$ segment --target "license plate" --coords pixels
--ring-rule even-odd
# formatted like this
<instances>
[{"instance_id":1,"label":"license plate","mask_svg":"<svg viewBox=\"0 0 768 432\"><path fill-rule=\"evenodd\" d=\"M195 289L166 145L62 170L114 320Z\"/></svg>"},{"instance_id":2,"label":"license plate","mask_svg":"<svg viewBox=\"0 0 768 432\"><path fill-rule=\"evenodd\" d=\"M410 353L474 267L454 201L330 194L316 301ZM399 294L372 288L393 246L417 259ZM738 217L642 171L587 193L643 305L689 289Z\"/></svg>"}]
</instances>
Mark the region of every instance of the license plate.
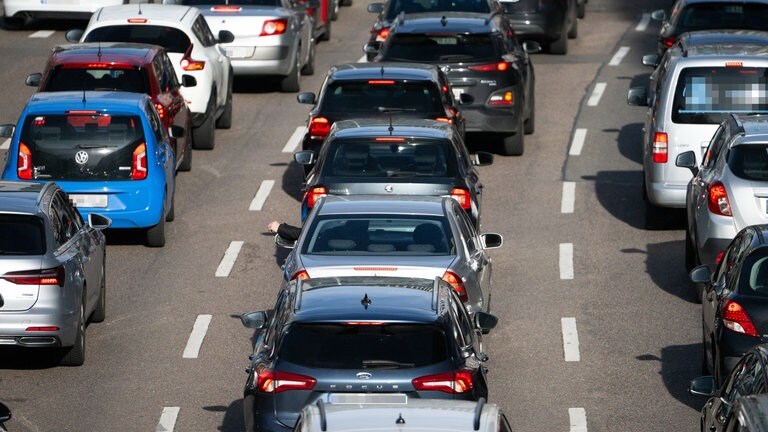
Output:
<instances>
[{"instance_id":1,"label":"license plate","mask_svg":"<svg viewBox=\"0 0 768 432\"><path fill-rule=\"evenodd\" d=\"M363 393L359 394L353 393L333 393L329 395L328 402L332 404L407 404L407 395L399 393L383 393L379 394L373 393Z\"/></svg>"},{"instance_id":2,"label":"license plate","mask_svg":"<svg viewBox=\"0 0 768 432\"><path fill-rule=\"evenodd\" d=\"M106 208L108 203L108 195L90 194L70 194L69 197L75 207L85 207Z\"/></svg>"},{"instance_id":3,"label":"license plate","mask_svg":"<svg viewBox=\"0 0 768 432\"><path fill-rule=\"evenodd\" d=\"M225 47L225 55L228 57L237 59L242 58L249 58L253 56L255 49L252 47Z\"/></svg>"},{"instance_id":4,"label":"license plate","mask_svg":"<svg viewBox=\"0 0 768 432\"><path fill-rule=\"evenodd\" d=\"M461 88L452 88L452 90L453 94L456 99L460 99L461 94L465 93L463 92L465 91Z\"/></svg>"}]
</instances>

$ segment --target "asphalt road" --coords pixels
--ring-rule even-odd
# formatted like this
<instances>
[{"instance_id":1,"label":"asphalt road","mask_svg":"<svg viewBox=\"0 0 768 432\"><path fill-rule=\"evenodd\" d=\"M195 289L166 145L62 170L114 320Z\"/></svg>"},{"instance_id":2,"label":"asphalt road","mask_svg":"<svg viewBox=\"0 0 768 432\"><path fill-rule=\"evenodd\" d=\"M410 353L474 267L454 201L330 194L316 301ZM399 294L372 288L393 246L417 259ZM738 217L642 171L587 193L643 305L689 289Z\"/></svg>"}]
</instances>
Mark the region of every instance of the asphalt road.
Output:
<instances>
[{"instance_id":1,"label":"asphalt road","mask_svg":"<svg viewBox=\"0 0 768 432\"><path fill-rule=\"evenodd\" d=\"M654 51L657 22L644 26L643 14L670 4L665 0L591 0L567 56L533 55L536 75L536 134L527 137L524 157L496 157L495 164L480 169L485 185L483 231L504 234L505 246L493 252L494 280L492 308L502 322L485 340L489 355L491 401L502 405L515 431L698 431L698 411L704 400L687 395L687 382L700 374L700 312L684 270L683 214L672 212L663 229L645 230L641 192L641 131L645 110L625 104L627 87L644 84L651 70L640 64L640 55ZM109 233L107 321L87 328L87 364L78 368L61 368L18 350L0 350L0 399L14 410L9 431L242 431L242 392L252 333L239 324L239 313L271 307L281 279L280 265L286 253L276 249L264 227L276 218L298 224L301 170L283 149L296 128L304 125L308 108L255 77L237 82L232 130L218 130L216 150L194 152L192 172L179 174L175 221L167 225L168 244L162 249L145 248L138 236ZM28 73L41 71L51 46L65 42L62 31L84 23L41 23L22 31L0 31L0 123L15 123L26 99L34 92L23 82ZM319 43L315 76L302 78L302 90L318 91L325 70L334 63L358 61L373 16L364 11L368 1L356 0L353 6L342 8L330 42ZM211 316L196 358L182 358L196 322L203 324ZM493 150L494 142L486 137L470 137L471 147ZM249 210L260 188L269 192L260 210ZM238 255L225 254L240 246Z\"/></svg>"}]
</instances>

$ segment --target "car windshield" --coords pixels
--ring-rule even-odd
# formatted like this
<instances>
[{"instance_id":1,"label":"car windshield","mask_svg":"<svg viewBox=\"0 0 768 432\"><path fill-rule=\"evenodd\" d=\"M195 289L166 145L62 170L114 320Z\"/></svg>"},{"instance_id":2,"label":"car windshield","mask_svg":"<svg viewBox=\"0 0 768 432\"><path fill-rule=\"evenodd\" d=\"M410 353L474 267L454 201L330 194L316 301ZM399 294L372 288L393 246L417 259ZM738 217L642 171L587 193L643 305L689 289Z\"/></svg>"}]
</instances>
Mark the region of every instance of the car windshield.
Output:
<instances>
[{"instance_id":1,"label":"car windshield","mask_svg":"<svg viewBox=\"0 0 768 432\"><path fill-rule=\"evenodd\" d=\"M354 323L330 323L328 324L297 324L290 327L284 339L280 354L281 360L307 367L333 369L398 369L428 366L440 363L450 359L447 347L446 335L440 328L432 325L404 324L361 325Z\"/></svg>"},{"instance_id":2,"label":"car windshield","mask_svg":"<svg viewBox=\"0 0 768 432\"><path fill-rule=\"evenodd\" d=\"M141 146L145 146L142 124L138 116L120 116L100 115L95 112L84 114L31 115L24 120L21 135L20 154L24 155L33 179L60 180L126 180L131 178L135 151Z\"/></svg>"},{"instance_id":3,"label":"car windshield","mask_svg":"<svg viewBox=\"0 0 768 432\"><path fill-rule=\"evenodd\" d=\"M141 70L135 68L121 69L106 67L96 67L85 65L81 67L68 65L63 67L57 67L52 70L41 91L47 91L51 92L62 91L103 90L113 90L137 93L151 93L149 84Z\"/></svg>"},{"instance_id":4,"label":"car windshield","mask_svg":"<svg viewBox=\"0 0 768 432\"><path fill-rule=\"evenodd\" d=\"M232 5L255 6L278 6L281 4L280 0L183 0L180 4L192 6L198 6L202 5L206 6L213 5Z\"/></svg>"},{"instance_id":5,"label":"car windshield","mask_svg":"<svg viewBox=\"0 0 768 432\"><path fill-rule=\"evenodd\" d=\"M490 34L395 34L382 56L382 61L408 61L434 63L455 63L489 61L497 59L496 50Z\"/></svg>"},{"instance_id":6,"label":"car windshield","mask_svg":"<svg viewBox=\"0 0 768 432\"><path fill-rule=\"evenodd\" d=\"M302 245L302 253L307 254L334 255L443 255L455 254L453 240L447 233L451 232L444 218L422 216L400 215L373 215L369 216L359 215L326 215L315 218L308 229L308 234Z\"/></svg>"},{"instance_id":7,"label":"car windshield","mask_svg":"<svg viewBox=\"0 0 768 432\"><path fill-rule=\"evenodd\" d=\"M379 108L388 108L401 109L419 116L438 115L445 112L437 84L430 81L396 80L373 79L360 81L342 80L332 82L325 90L320 108L325 113L360 113L382 115Z\"/></svg>"},{"instance_id":8,"label":"car windshield","mask_svg":"<svg viewBox=\"0 0 768 432\"><path fill-rule=\"evenodd\" d=\"M738 288L739 294L747 295L751 295L763 297L768 297L768 250L763 247L756 250L746 258L743 266Z\"/></svg>"},{"instance_id":9,"label":"car windshield","mask_svg":"<svg viewBox=\"0 0 768 432\"><path fill-rule=\"evenodd\" d=\"M39 217L30 215L4 214L0 214L0 256L7 255L11 256L16 255L42 255L46 252L44 233L44 227L43 222Z\"/></svg>"},{"instance_id":10,"label":"car windshield","mask_svg":"<svg viewBox=\"0 0 768 432\"><path fill-rule=\"evenodd\" d=\"M434 177L457 177L457 163L449 141L422 141L408 140L404 138L383 137L377 138L348 140L338 139L329 142L322 171L323 176L338 177L385 177L389 178ZM398 139L403 142L391 142Z\"/></svg>"},{"instance_id":11,"label":"car windshield","mask_svg":"<svg viewBox=\"0 0 768 432\"><path fill-rule=\"evenodd\" d=\"M119 25L100 27L94 29L86 35L84 42L128 42L150 44L162 46L168 53L185 53L191 44L189 37L182 31L176 28L164 26L145 25Z\"/></svg>"},{"instance_id":12,"label":"car windshield","mask_svg":"<svg viewBox=\"0 0 768 432\"><path fill-rule=\"evenodd\" d=\"M768 182L768 143L760 145L741 145L733 147L728 154L728 166L735 176L748 180Z\"/></svg>"},{"instance_id":13,"label":"car windshield","mask_svg":"<svg viewBox=\"0 0 768 432\"><path fill-rule=\"evenodd\" d=\"M768 4L756 2L702 2L690 4L681 11L676 22L676 33L697 30L724 29L740 29L765 30L765 24L768 20Z\"/></svg>"},{"instance_id":14,"label":"car windshield","mask_svg":"<svg viewBox=\"0 0 768 432\"><path fill-rule=\"evenodd\" d=\"M488 13L491 11L487 0L394 0L390 3L390 7L387 12L386 19L391 21L402 12L409 14L413 13L432 12L460 12L483 13Z\"/></svg>"},{"instance_id":15,"label":"car windshield","mask_svg":"<svg viewBox=\"0 0 768 432\"><path fill-rule=\"evenodd\" d=\"M722 66L685 68L680 72L675 93L672 117L672 121L676 123L695 124L719 124L732 113L768 113L768 72L767 68L742 67L737 63L730 67Z\"/></svg>"}]
</instances>

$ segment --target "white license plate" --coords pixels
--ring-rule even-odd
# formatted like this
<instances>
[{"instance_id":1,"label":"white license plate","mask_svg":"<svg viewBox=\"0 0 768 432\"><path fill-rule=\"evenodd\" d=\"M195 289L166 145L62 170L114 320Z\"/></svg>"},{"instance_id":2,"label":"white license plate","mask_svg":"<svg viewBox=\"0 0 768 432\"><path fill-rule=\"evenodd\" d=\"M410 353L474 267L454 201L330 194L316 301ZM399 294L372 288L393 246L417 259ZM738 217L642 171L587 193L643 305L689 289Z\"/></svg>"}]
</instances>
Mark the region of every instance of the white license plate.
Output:
<instances>
[{"instance_id":1,"label":"white license plate","mask_svg":"<svg viewBox=\"0 0 768 432\"><path fill-rule=\"evenodd\" d=\"M330 393L327 401L332 404L407 404L407 395L400 393L346 393Z\"/></svg>"},{"instance_id":2,"label":"white license plate","mask_svg":"<svg viewBox=\"0 0 768 432\"><path fill-rule=\"evenodd\" d=\"M70 194L69 197L75 207L85 207L102 208L106 208L108 204L108 195L92 194Z\"/></svg>"},{"instance_id":3,"label":"white license plate","mask_svg":"<svg viewBox=\"0 0 768 432\"><path fill-rule=\"evenodd\" d=\"M226 47L225 52L226 56L232 58L236 59L243 58L249 58L253 56L255 51L254 47Z\"/></svg>"},{"instance_id":4,"label":"white license plate","mask_svg":"<svg viewBox=\"0 0 768 432\"><path fill-rule=\"evenodd\" d=\"M463 92L465 91L461 88L452 88L452 90L453 94L456 99L460 99L461 94L465 93Z\"/></svg>"}]
</instances>

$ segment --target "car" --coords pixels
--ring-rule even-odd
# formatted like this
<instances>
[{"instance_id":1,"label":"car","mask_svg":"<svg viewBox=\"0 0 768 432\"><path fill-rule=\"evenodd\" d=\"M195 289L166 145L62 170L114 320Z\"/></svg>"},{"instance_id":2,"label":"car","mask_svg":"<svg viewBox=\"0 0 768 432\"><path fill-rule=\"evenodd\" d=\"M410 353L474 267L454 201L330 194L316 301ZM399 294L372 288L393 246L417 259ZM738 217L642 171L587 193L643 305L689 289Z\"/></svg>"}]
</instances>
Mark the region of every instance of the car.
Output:
<instances>
[{"instance_id":1,"label":"car","mask_svg":"<svg viewBox=\"0 0 768 432\"><path fill-rule=\"evenodd\" d=\"M488 358L482 347L480 331L490 331L498 321L495 316L480 311L472 322L451 286L439 278L432 279L385 277L338 277L292 281L279 291L273 310L247 313L240 318L246 327L257 330L244 390L243 404L246 431L289 431L294 428L302 408L319 400L329 403L390 403L422 398L475 401L488 395L485 362Z\"/></svg>"},{"instance_id":2,"label":"car","mask_svg":"<svg viewBox=\"0 0 768 432\"><path fill-rule=\"evenodd\" d=\"M163 126L152 101L145 93L80 91L75 92L47 92L34 94L23 109L16 126L5 125L2 137L12 136L2 175L3 180L38 182L54 181L69 194L84 218L95 211L112 219L111 228L145 230L147 246L162 247L166 243L165 222L174 220L175 174L175 157L169 141L169 132ZM174 126L169 129L172 136L181 137L184 131Z\"/></svg>"},{"instance_id":3,"label":"car","mask_svg":"<svg viewBox=\"0 0 768 432\"><path fill-rule=\"evenodd\" d=\"M688 389L691 394L699 396L705 396L709 398L701 410L701 432L726 432L766 431L766 395L768 391L768 346L763 344L755 346L743 355L724 381L718 385L714 377L708 376L699 377L691 381ZM759 420L754 416L747 414L754 409L763 414Z\"/></svg>"},{"instance_id":4,"label":"car","mask_svg":"<svg viewBox=\"0 0 768 432\"><path fill-rule=\"evenodd\" d=\"M304 407L293 432L344 432L352 430L363 432L372 432L388 425L394 425L401 432L415 432L433 428L447 432L491 431L498 432L511 432L511 428L505 415L498 405L488 403L482 398L476 402L460 400L428 399L408 399L400 403L390 403L372 404L326 403L321 399Z\"/></svg>"},{"instance_id":5,"label":"car","mask_svg":"<svg viewBox=\"0 0 768 432\"><path fill-rule=\"evenodd\" d=\"M93 12L100 7L104 6L119 5L125 4L129 0L67 0L45 1L13 0L3 0L4 11L3 22L5 29L20 29L28 19L89 19Z\"/></svg>"},{"instance_id":6,"label":"car","mask_svg":"<svg viewBox=\"0 0 768 432\"><path fill-rule=\"evenodd\" d=\"M429 278L441 277L452 285L471 315L483 310L490 312L492 263L488 250L500 247L503 242L502 236L495 233L478 234L467 214L456 200L450 197L416 196L371 196L361 195L341 196L327 195L318 199L285 263L283 277L287 280L337 276L364 276L385 275Z\"/></svg>"},{"instance_id":7,"label":"car","mask_svg":"<svg viewBox=\"0 0 768 432\"><path fill-rule=\"evenodd\" d=\"M319 152L322 144L328 135L332 126L336 121L350 119L380 117L385 119L406 117L411 118L426 118L450 123L456 126L463 139L465 127L465 119L445 74L434 65L414 63L382 63L377 64L359 63L346 63L332 66L327 73L318 96L311 92L300 93L297 97L298 103L314 105L308 115L307 130L302 142L302 149Z\"/></svg>"},{"instance_id":8,"label":"car","mask_svg":"<svg viewBox=\"0 0 768 432\"><path fill-rule=\"evenodd\" d=\"M582 0L500 0L505 13L509 18L517 36L521 40L531 40L536 41L549 50L553 54L568 54L568 39L575 39L578 35L578 18L583 8L579 3L583 4Z\"/></svg>"},{"instance_id":9,"label":"car","mask_svg":"<svg viewBox=\"0 0 768 432\"><path fill-rule=\"evenodd\" d=\"M518 43L514 31L505 15L497 12L486 14L445 12L415 14L398 18L392 27L386 42L367 44L363 51L370 53L377 52L374 62L406 61L436 64L447 74L454 96L460 98L466 93L472 98L462 105L467 132L490 132L502 136L501 153L508 155L522 155L524 150L524 134L533 134L535 127L535 74L528 53L538 51L541 47L535 42Z\"/></svg>"},{"instance_id":10,"label":"car","mask_svg":"<svg viewBox=\"0 0 768 432\"><path fill-rule=\"evenodd\" d=\"M669 217L666 208L685 208L687 188L692 176L689 169L675 165L677 154L693 150L697 161L702 160L705 150L719 126L731 113L768 113L768 103L760 97L751 97L750 89L768 84L761 74L768 68L768 33L760 35L753 32L745 32L741 35L732 32L717 35L695 32L683 35L662 57L651 81L653 88L635 87L628 89L627 100L630 105L648 106L642 135L643 187L647 227L652 228Z\"/></svg>"},{"instance_id":11,"label":"car","mask_svg":"<svg viewBox=\"0 0 768 432\"><path fill-rule=\"evenodd\" d=\"M768 334L768 225L752 225L741 230L726 249L717 267L712 273L706 264L695 268L690 273L690 281L703 287L702 322L703 352L703 369L713 375L720 386L742 356L753 347L761 343L763 335Z\"/></svg>"},{"instance_id":12,"label":"car","mask_svg":"<svg viewBox=\"0 0 768 432\"><path fill-rule=\"evenodd\" d=\"M174 150L177 171L190 171L192 167L191 113L181 93L181 87L195 87L196 79L190 75L184 73L178 81L171 61L164 48L156 45L125 43L85 43L58 46L54 47L49 56L43 73L33 73L26 78L26 85L38 88L38 92L100 90L111 90L144 93L149 94L166 129L174 125L184 128L184 136L177 139L170 139Z\"/></svg>"},{"instance_id":13,"label":"car","mask_svg":"<svg viewBox=\"0 0 768 432\"><path fill-rule=\"evenodd\" d=\"M180 89L192 114L192 136L194 148L210 150L215 146L215 128L227 129L231 127L233 106L232 89L234 75L230 60L219 48L219 44L234 42L234 34L225 30L219 31L218 38L214 36L201 12L196 8L186 6L159 4L131 4L101 8L94 13L85 30L69 30L66 35L68 42L127 42L152 44L164 47L173 63L177 81L182 82L184 73L196 78L197 85Z\"/></svg>"},{"instance_id":14,"label":"car","mask_svg":"<svg viewBox=\"0 0 768 432\"><path fill-rule=\"evenodd\" d=\"M0 404L0 432L7 432L7 430L4 425L4 424L10 420L12 416L10 410L5 404L1 403Z\"/></svg>"},{"instance_id":15,"label":"car","mask_svg":"<svg viewBox=\"0 0 768 432\"><path fill-rule=\"evenodd\" d=\"M70 197L53 182L37 183L0 181L0 345L24 347L28 349L53 348L63 352L59 363L69 366L79 366L85 362L86 327L89 322L103 322L106 315L106 241L102 230L110 226L110 219L96 213L90 213L86 223L70 201ZM0 424L4 416L0 407Z\"/></svg>"},{"instance_id":16,"label":"car","mask_svg":"<svg viewBox=\"0 0 768 432\"><path fill-rule=\"evenodd\" d=\"M325 194L344 195L421 195L450 196L456 199L469 216L474 227L479 229L483 186L475 166L492 164L493 154L480 151L472 158L454 125L434 120L405 119L389 122L382 119L338 121L334 124L318 156L311 149L294 154L295 161L311 168L304 186L305 192L302 202L302 220L304 220L319 197Z\"/></svg>"},{"instance_id":17,"label":"car","mask_svg":"<svg viewBox=\"0 0 768 432\"><path fill-rule=\"evenodd\" d=\"M720 125L707 148L701 165L697 165L695 152L687 151L678 155L676 165L690 169L694 175L688 186L686 202L687 221L686 228L686 264L689 270L703 263L714 268L718 257L738 232L746 226L768 223L768 200L763 191L768 189L768 116L741 116L734 114Z\"/></svg>"}]
</instances>

